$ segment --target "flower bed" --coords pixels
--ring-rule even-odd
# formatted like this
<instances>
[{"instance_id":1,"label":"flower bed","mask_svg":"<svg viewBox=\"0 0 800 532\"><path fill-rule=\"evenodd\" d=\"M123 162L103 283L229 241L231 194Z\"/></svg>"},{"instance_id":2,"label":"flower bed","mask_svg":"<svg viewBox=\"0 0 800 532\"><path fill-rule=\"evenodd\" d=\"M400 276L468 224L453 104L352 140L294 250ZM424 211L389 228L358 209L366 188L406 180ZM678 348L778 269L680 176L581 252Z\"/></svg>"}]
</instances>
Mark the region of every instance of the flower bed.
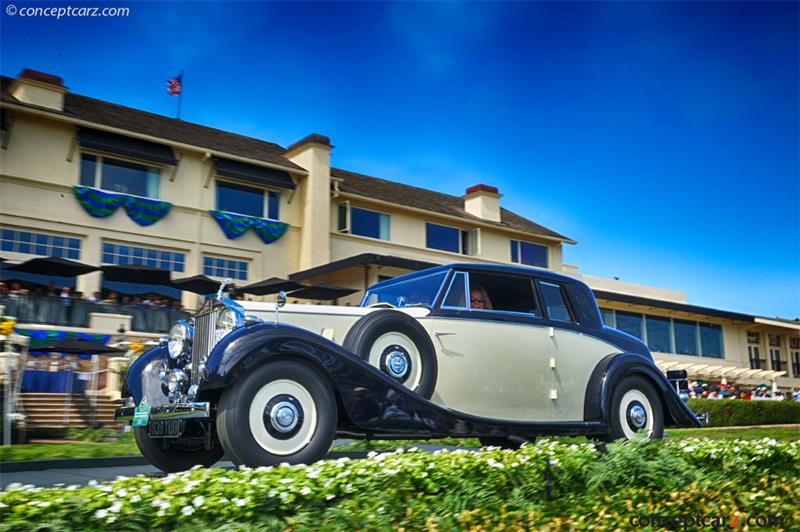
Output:
<instances>
[{"instance_id":1,"label":"flower bed","mask_svg":"<svg viewBox=\"0 0 800 532\"><path fill-rule=\"evenodd\" d=\"M198 469L161 478L133 477L102 485L48 489L21 487L0 494L0 528L123 529L194 527L236 529L388 529L517 528L551 528L610 529L629 526L630 519L655 514L665 516L712 515L778 516L786 522L800 523L800 442L686 439L642 444L609 444L607 453L598 452L592 444L564 444L546 440L515 452L496 449L427 453L411 451L372 455L367 459L328 461L306 466L230 470Z\"/></svg>"}]
</instances>

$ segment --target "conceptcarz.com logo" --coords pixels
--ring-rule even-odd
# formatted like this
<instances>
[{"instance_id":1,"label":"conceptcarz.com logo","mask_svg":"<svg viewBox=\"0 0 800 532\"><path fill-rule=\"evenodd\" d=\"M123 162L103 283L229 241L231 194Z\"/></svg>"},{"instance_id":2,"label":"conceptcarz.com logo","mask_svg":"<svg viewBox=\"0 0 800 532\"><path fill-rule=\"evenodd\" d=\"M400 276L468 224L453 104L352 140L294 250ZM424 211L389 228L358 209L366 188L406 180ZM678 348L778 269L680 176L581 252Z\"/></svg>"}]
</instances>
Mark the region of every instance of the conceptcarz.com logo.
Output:
<instances>
[{"instance_id":1,"label":"conceptcarz.com logo","mask_svg":"<svg viewBox=\"0 0 800 532\"><path fill-rule=\"evenodd\" d=\"M681 515L677 516L651 515L646 514L631 516L628 523L635 528L664 528L673 530L680 529L684 530L708 528L719 528L734 529L759 527L760 528L786 528L787 521L780 515L754 515L734 514L729 516L717 515Z\"/></svg>"}]
</instances>

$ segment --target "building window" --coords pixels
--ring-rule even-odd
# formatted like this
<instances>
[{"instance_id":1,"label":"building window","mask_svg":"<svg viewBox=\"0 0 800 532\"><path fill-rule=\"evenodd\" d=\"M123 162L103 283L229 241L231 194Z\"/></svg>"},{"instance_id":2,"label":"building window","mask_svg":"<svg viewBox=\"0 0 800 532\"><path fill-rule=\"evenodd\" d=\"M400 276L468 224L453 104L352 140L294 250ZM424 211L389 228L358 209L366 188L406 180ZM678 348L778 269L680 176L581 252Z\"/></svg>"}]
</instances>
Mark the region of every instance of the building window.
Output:
<instances>
[{"instance_id":1,"label":"building window","mask_svg":"<svg viewBox=\"0 0 800 532\"><path fill-rule=\"evenodd\" d=\"M723 358L723 351L722 330L721 326L712 324L698 323L701 352L701 356L706 357L710 357Z\"/></svg>"},{"instance_id":2,"label":"building window","mask_svg":"<svg viewBox=\"0 0 800 532\"><path fill-rule=\"evenodd\" d=\"M643 330L643 315L639 314L619 311L616 311L616 328L619 330L643 340L644 339Z\"/></svg>"},{"instance_id":3,"label":"building window","mask_svg":"<svg viewBox=\"0 0 800 532\"><path fill-rule=\"evenodd\" d=\"M678 320L673 320L675 344L675 350L677 354L690 355L699 355L700 351L698 348L698 326L697 322Z\"/></svg>"},{"instance_id":4,"label":"building window","mask_svg":"<svg viewBox=\"0 0 800 532\"><path fill-rule=\"evenodd\" d=\"M539 282L539 286L543 301L546 308L548 316L551 320L564 321L572 321L561 286L545 282Z\"/></svg>"},{"instance_id":5,"label":"building window","mask_svg":"<svg viewBox=\"0 0 800 532\"><path fill-rule=\"evenodd\" d=\"M244 261L227 259L218 257L203 255L203 273L208 276L223 278L230 278L235 280L246 281L248 277L248 263Z\"/></svg>"},{"instance_id":6,"label":"building window","mask_svg":"<svg viewBox=\"0 0 800 532\"><path fill-rule=\"evenodd\" d=\"M160 172L159 168L109 157L83 153L81 157L80 180L81 185L115 192L151 198L159 198Z\"/></svg>"},{"instance_id":7,"label":"building window","mask_svg":"<svg viewBox=\"0 0 800 532\"><path fill-rule=\"evenodd\" d=\"M751 369L761 369L760 347L756 345L748 345L748 355Z\"/></svg>"},{"instance_id":8,"label":"building window","mask_svg":"<svg viewBox=\"0 0 800 532\"><path fill-rule=\"evenodd\" d=\"M782 371L781 348L782 343L780 335L768 335L769 353L771 365L771 369L775 371Z\"/></svg>"},{"instance_id":9,"label":"building window","mask_svg":"<svg viewBox=\"0 0 800 532\"><path fill-rule=\"evenodd\" d=\"M791 351L792 370L794 377L800 377L800 351Z\"/></svg>"},{"instance_id":10,"label":"building window","mask_svg":"<svg viewBox=\"0 0 800 532\"><path fill-rule=\"evenodd\" d=\"M511 240L511 262L532 266L544 268L548 268L548 247L546 246L523 241Z\"/></svg>"},{"instance_id":11,"label":"building window","mask_svg":"<svg viewBox=\"0 0 800 532\"><path fill-rule=\"evenodd\" d=\"M142 265L169 270L176 272L184 272L185 268L185 254L180 252L168 251L159 249L104 242L103 246L102 263L112 265Z\"/></svg>"},{"instance_id":12,"label":"building window","mask_svg":"<svg viewBox=\"0 0 800 532\"><path fill-rule=\"evenodd\" d=\"M235 183L217 180L216 208L222 211L261 218L280 220L280 192L242 185Z\"/></svg>"},{"instance_id":13,"label":"building window","mask_svg":"<svg viewBox=\"0 0 800 532\"><path fill-rule=\"evenodd\" d=\"M49 234L27 231L21 231L3 228L1 235L0 250L10 252L47 256L53 256L76 260L80 258L81 241L79 239Z\"/></svg>"},{"instance_id":14,"label":"building window","mask_svg":"<svg viewBox=\"0 0 800 532\"><path fill-rule=\"evenodd\" d=\"M476 255L480 253L480 229L469 231L447 226L431 223L426 223L426 247L430 249L434 249L467 255Z\"/></svg>"},{"instance_id":15,"label":"building window","mask_svg":"<svg viewBox=\"0 0 800 532\"><path fill-rule=\"evenodd\" d=\"M609 309L605 309L601 308L600 310L602 318L604 325L610 327L615 328L614 310Z\"/></svg>"},{"instance_id":16,"label":"building window","mask_svg":"<svg viewBox=\"0 0 800 532\"><path fill-rule=\"evenodd\" d=\"M351 206L349 202L342 202L338 208L338 232L345 233L384 240L390 240L390 216L387 214L361 208Z\"/></svg>"},{"instance_id":17,"label":"building window","mask_svg":"<svg viewBox=\"0 0 800 532\"><path fill-rule=\"evenodd\" d=\"M672 353L673 351L672 345L671 322L670 318L664 318L652 316L646 316L646 335L648 348L653 352Z\"/></svg>"}]
</instances>

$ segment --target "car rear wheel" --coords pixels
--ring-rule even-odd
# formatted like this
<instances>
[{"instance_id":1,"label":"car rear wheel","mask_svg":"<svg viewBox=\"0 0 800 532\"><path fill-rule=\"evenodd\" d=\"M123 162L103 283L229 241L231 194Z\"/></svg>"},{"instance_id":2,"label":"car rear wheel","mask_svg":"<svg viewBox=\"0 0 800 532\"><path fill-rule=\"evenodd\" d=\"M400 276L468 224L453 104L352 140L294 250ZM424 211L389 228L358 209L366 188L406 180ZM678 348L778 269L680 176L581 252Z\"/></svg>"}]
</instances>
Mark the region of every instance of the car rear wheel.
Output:
<instances>
[{"instance_id":1,"label":"car rear wheel","mask_svg":"<svg viewBox=\"0 0 800 532\"><path fill-rule=\"evenodd\" d=\"M664 413L662 403L659 396L650 382L640 376L631 376L625 378L615 387L610 412L610 431L609 439L625 439L632 440L659 439L663 436L664 420Z\"/></svg>"},{"instance_id":2,"label":"car rear wheel","mask_svg":"<svg viewBox=\"0 0 800 532\"><path fill-rule=\"evenodd\" d=\"M304 364L290 361L280 361L267 364L256 369L224 392L220 402L217 420L217 428L222 446L234 462L252 467L273 465L284 462L294 464L315 462L326 455L334 437L336 425L336 413L335 398L327 383L315 370Z\"/></svg>"},{"instance_id":3,"label":"car rear wheel","mask_svg":"<svg viewBox=\"0 0 800 532\"><path fill-rule=\"evenodd\" d=\"M435 386L438 372L435 349L427 332L415 319L399 311L381 310L366 315L353 325L343 341L343 347L374 366L399 383L427 399L432 396Z\"/></svg>"},{"instance_id":4,"label":"car rear wheel","mask_svg":"<svg viewBox=\"0 0 800 532\"><path fill-rule=\"evenodd\" d=\"M218 442L214 442L214 446L209 450L205 449L205 445L202 439L186 439L182 438L174 439L150 439L147 427L133 427L135 441L141 453L149 463L162 471L169 473L187 470L197 465L209 467L221 459L224 453Z\"/></svg>"}]
</instances>

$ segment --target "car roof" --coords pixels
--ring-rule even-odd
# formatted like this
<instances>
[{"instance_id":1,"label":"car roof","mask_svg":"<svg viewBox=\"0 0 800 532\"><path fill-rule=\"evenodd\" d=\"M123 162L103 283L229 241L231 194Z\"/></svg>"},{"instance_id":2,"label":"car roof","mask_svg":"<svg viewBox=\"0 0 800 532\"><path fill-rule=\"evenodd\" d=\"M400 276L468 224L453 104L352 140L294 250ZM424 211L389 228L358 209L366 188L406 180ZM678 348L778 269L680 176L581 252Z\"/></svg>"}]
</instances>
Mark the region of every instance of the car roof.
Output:
<instances>
[{"instance_id":1,"label":"car roof","mask_svg":"<svg viewBox=\"0 0 800 532\"><path fill-rule=\"evenodd\" d=\"M444 265L432 267L407 274L390 279L371 285L369 289L379 288L392 285L393 284L441 272L446 272L453 269L481 272L507 274L512 275L522 275L536 277L542 279L547 279L561 283L570 283L574 284L585 285L585 283L573 278L546 270L520 266L477 263L453 263Z\"/></svg>"}]
</instances>

